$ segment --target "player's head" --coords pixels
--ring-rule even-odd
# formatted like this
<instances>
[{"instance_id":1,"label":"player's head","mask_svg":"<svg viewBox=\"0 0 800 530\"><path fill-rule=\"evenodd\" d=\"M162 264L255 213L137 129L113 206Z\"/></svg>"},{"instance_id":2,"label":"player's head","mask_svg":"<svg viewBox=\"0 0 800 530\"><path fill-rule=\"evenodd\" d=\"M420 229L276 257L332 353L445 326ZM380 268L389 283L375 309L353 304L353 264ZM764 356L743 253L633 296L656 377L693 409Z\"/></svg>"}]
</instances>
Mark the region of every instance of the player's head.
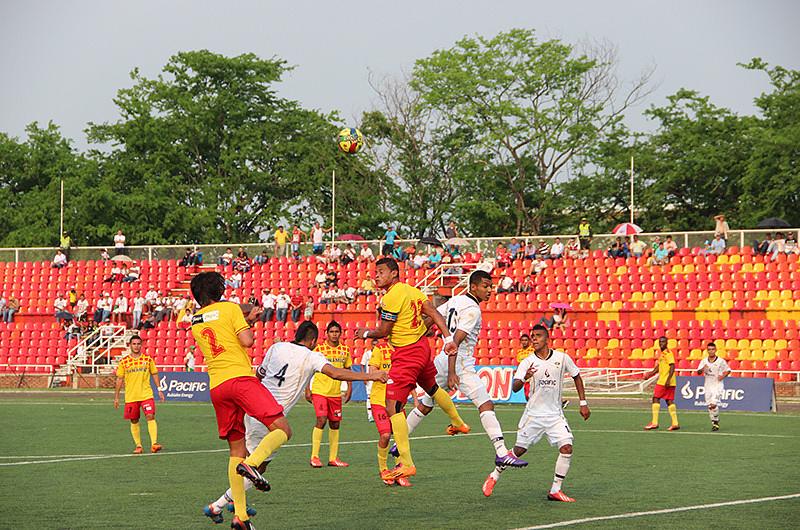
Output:
<instances>
[{"instance_id":1,"label":"player's head","mask_svg":"<svg viewBox=\"0 0 800 530\"><path fill-rule=\"evenodd\" d=\"M393 258L386 257L376 261L375 282L378 288L385 289L389 287L399 280L399 267L397 263Z\"/></svg>"},{"instance_id":2,"label":"player's head","mask_svg":"<svg viewBox=\"0 0 800 530\"><path fill-rule=\"evenodd\" d=\"M333 345L338 345L341 335L342 329L340 324L337 321L333 320L326 326L326 337L328 341Z\"/></svg>"},{"instance_id":3,"label":"player's head","mask_svg":"<svg viewBox=\"0 0 800 530\"><path fill-rule=\"evenodd\" d=\"M137 355L141 352L143 341L141 337L137 335L132 335L128 340L127 344L131 352L132 353Z\"/></svg>"},{"instance_id":4,"label":"player's head","mask_svg":"<svg viewBox=\"0 0 800 530\"><path fill-rule=\"evenodd\" d=\"M490 299L493 287L491 275L487 272L483 270L476 270L469 275L469 293L473 296L480 302L484 302Z\"/></svg>"},{"instance_id":5,"label":"player's head","mask_svg":"<svg viewBox=\"0 0 800 530\"><path fill-rule=\"evenodd\" d=\"M303 345L310 349L314 349L317 344L319 333L319 331L316 325L310 321L303 321L298 327L295 334L294 343Z\"/></svg>"},{"instance_id":6,"label":"player's head","mask_svg":"<svg viewBox=\"0 0 800 530\"><path fill-rule=\"evenodd\" d=\"M190 285L192 294L194 298L202 308L213 303L220 301L225 291L225 279L219 272L205 272L199 274L192 279Z\"/></svg>"},{"instance_id":7,"label":"player's head","mask_svg":"<svg viewBox=\"0 0 800 530\"><path fill-rule=\"evenodd\" d=\"M717 347L715 343L710 341L707 345L707 350L709 358L710 357L715 357L717 352Z\"/></svg>"},{"instance_id":8,"label":"player's head","mask_svg":"<svg viewBox=\"0 0 800 530\"><path fill-rule=\"evenodd\" d=\"M666 350L668 345L668 341L667 337L664 335L660 337L659 338L659 346L661 350Z\"/></svg>"},{"instance_id":9,"label":"player's head","mask_svg":"<svg viewBox=\"0 0 800 530\"><path fill-rule=\"evenodd\" d=\"M523 333L520 337L520 344L523 349L526 349L530 346L531 342L530 336L527 333Z\"/></svg>"},{"instance_id":10,"label":"player's head","mask_svg":"<svg viewBox=\"0 0 800 530\"><path fill-rule=\"evenodd\" d=\"M532 328L530 333L532 345L536 351L542 351L548 347L549 339L549 330L544 325L538 324Z\"/></svg>"}]
</instances>

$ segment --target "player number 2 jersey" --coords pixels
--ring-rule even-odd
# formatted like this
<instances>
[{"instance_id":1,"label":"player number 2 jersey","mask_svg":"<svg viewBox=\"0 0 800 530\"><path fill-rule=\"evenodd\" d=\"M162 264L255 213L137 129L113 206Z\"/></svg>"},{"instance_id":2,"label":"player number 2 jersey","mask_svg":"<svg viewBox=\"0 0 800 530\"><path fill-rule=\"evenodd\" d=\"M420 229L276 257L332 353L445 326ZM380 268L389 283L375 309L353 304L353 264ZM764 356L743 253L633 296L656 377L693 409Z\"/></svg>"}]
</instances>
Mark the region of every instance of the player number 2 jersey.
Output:
<instances>
[{"instance_id":1,"label":"player number 2 jersey","mask_svg":"<svg viewBox=\"0 0 800 530\"><path fill-rule=\"evenodd\" d=\"M351 368L352 364L352 359L349 347L341 343L337 346L332 346L324 342L317 345L316 350L335 367L340 368ZM314 376L311 388L312 393L328 397L337 397L341 396L341 381L335 380L321 373Z\"/></svg>"},{"instance_id":2,"label":"player number 2 jersey","mask_svg":"<svg viewBox=\"0 0 800 530\"><path fill-rule=\"evenodd\" d=\"M137 357L130 355L123 357L118 364L116 373L117 377L124 377L125 397L125 403L143 401L154 398L154 396L150 382L151 375L157 373L157 368L152 358L144 354L142 354Z\"/></svg>"},{"instance_id":3,"label":"player number 2 jersey","mask_svg":"<svg viewBox=\"0 0 800 530\"><path fill-rule=\"evenodd\" d=\"M232 378L245 376L253 376L251 361L246 349L239 343L238 334L249 328L239 305L231 302L218 302L202 308L193 316L191 329L195 341L201 349L207 365L210 383L209 387L213 389L220 384Z\"/></svg>"},{"instance_id":4,"label":"player number 2 jersey","mask_svg":"<svg viewBox=\"0 0 800 530\"><path fill-rule=\"evenodd\" d=\"M443 316L451 335L455 335L456 331L460 330L467 334L465 338L459 345L458 354L461 361L474 363L474 353L482 323L482 318L479 304L476 299L469 295L458 295L453 297L436 309Z\"/></svg>"},{"instance_id":5,"label":"player number 2 jersey","mask_svg":"<svg viewBox=\"0 0 800 530\"><path fill-rule=\"evenodd\" d=\"M725 360L718 356L717 356L714 362L709 362L708 358L704 358L700 363L697 370L705 369L705 381L704 385L708 394L708 388L715 388L719 389L723 388L723 381L719 380L719 377L730 370L729 366Z\"/></svg>"},{"instance_id":6,"label":"player number 2 jersey","mask_svg":"<svg viewBox=\"0 0 800 530\"><path fill-rule=\"evenodd\" d=\"M389 340L394 347L401 347L415 343L425 334L427 330L422 317L422 306L429 298L418 289L405 283L397 283L390 287L386 294L381 298L380 311L380 319L395 322Z\"/></svg>"},{"instance_id":7,"label":"player number 2 jersey","mask_svg":"<svg viewBox=\"0 0 800 530\"><path fill-rule=\"evenodd\" d=\"M324 366L330 362L319 352L310 350L304 346L288 342L281 342L274 344L269 348L256 372L262 383L284 409L285 416L304 394L305 390L314 374L321 371Z\"/></svg>"},{"instance_id":8,"label":"player number 2 jersey","mask_svg":"<svg viewBox=\"0 0 800 530\"><path fill-rule=\"evenodd\" d=\"M520 363L513 378L525 382L526 374L532 365L536 370L530 381L530 398L526 406L525 413L532 416L563 416L562 399L563 381L566 374L572 377L579 375L580 370L570 357L562 351L551 349L547 358L543 359L532 353Z\"/></svg>"}]
</instances>

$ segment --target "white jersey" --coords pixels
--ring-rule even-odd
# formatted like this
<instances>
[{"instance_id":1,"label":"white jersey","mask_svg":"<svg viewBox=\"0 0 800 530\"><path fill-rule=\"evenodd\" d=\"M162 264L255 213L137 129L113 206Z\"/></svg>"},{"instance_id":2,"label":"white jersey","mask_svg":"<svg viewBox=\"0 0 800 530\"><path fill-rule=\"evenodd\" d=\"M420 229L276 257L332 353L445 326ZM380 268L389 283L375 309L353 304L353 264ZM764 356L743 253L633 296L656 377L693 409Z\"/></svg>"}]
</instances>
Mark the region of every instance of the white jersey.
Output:
<instances>
[{"instance_id":1,"label":"white jersey","mask_svg":"<svg viewBox=\"0 0 800 530\"><path fill-rule=\"evenodd\" d=\"M475 298L469 295L458 295L453 297L436 309L443 317L452 336L458 329L466 333L466 337L459 345L458 352L459 360L465 363L474 364L474 353L482 323L482 318L479 304Z\"/></svg>"},{"instance_id":2,"label":"white jersey","mask_svg":"<svg viewBox=\"0 0 800 530\"><path fill-rule=\"evenodd\" d=\"M295 344L291 342L280 342L274 344L269 348L256 372L262 383L284 409L284 415L288 414L291 409L303 395L313 375L321 370L329 362L321 353L310 350L304 346Z\"/></svg>"},{"instance_id":3,"label":"white jersey","mask_svg":"<svg viewBox=\"0 0 800 530\"><path fill-rule=\"evenodd\" d=\"M580 370L569 356L561 351L551 349L546 359L541 359L534 352L521 362L513 378L524 382L527 372L532 365L536 370L530 381L530 398L526 406L525 414L532 416L563 416L562 401L563 380L566 374L573 378L580 374Z\"/></svg>"},{"instance_id":4,"label":"white jersey","mask_svg":"<svg viewBox=\"0 0 800 530\"><path fill-rule=\"evenodd\" d=\"M698 371L702 369L705 376L705 383L704 383L706 394L708 394L710 389L722 389L724 385L722 380L718 380L720 376L730 371L729 366L725 360L718 356L717 356L714 362L709 362L707 357L702 359L698 367Z\"/></svg>"}]
</instances>

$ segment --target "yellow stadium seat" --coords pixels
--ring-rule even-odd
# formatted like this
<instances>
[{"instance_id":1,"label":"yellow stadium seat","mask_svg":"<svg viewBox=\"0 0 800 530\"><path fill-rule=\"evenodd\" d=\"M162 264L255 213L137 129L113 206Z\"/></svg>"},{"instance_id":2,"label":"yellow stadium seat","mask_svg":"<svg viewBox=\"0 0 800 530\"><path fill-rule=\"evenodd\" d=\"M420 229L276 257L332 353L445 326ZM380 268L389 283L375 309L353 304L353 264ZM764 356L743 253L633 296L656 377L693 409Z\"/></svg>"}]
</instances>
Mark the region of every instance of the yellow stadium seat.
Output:
<instances>
[{"instance_id":1,"label":"yellow stadium seat","mask_svg":"<svg viewBox=\"0 0 800 530\"><path fill-rule=\"evenodd\" d=\"M741 350L744 349L749 349L750 345L750 340L748 339L739 339L737 343L737 349Z\"/></svg>"},{"instance_id":2,"label":"yellow stadium seat","mask_svg":"<svg viewBox=\"0 0 800 530\"><path fill-rule=\"evenodd\" d=\"M688 264L684 266L684 273L687 274L694 273L695 271L695 266L692 264Z\"/></svg>"},{"instance_id":3,"label":"yellow stadium seat","mask_svg":"<svg viewBox=\"0 0 800 530\"><path fill-rule=\"evenodd\" d=\"M593 302L595 301L599 301L600 299L600 293L595 292L591 292L593 293L590 293L590 298L589 300Z\"/></svg>"},{"instance_id":4,"label":"yellow stadium seat","mask_svg":"<svg viewBox=\"0 0 800 530\"><path fill-rule=\"evenodd\" d=\"M780 293L780 298L783 300L791 300L793 297L793 292L790 290L781 290Z\"/></svg>"},{"instance_id":5,"label":"yellow stadium seat","mask_svg":"<svg viewBox=\"0 0 800 530\"><path fill-rule=\"evenodd\" d=\"M764 263L755 263L753 266L752 272L756 273L759 272L763 272L765 271L765 267Z\"/></svg>"},{"instance_id":6,"label":"yellow stadium seat","mask_svg":"<svg viewBox=\"0 0 800 530\"><path fill-rule=\"evenodd\" d=\"M780 350L785 349L789 346L786 339L777 339L775 342L775 349Z\"/></svg>"},{"instance_id":7,"label":"yellow stadium seat","mask_svg":"<svg viewBox=\"0 0 800 530\"><path fill-rule=\"evenodd\" d=\"M763 361L769 361L773 360L777 357L777 353L775 350L769 349L764 349Z\"/></svg>"},{"instance_id":8,"label":"yellow stadium seat","mask_svg":"<svg viewBox=\"0 0 800 530\"><path fill-rule=\"evenodd\" d=\"M672 266L670 273L673 274L683 274L684 272L683 266L680 264L676 264Z\"/></svg>"},{"instance_id":9,"label":"yellow stadium seat","mask_svg":"<svg viewBox=\"0 0 800 530\"><path fill-rule=\"evenodd\" d=\"M674 310L677 306L677 302L673 300L668 300L666 303L666 309L669 310Z\"/></svg>"},{"instance_id":10,"label":"yellow stadium seat","mask_svg":"<svg viewBox=\"0 0 800 530\"><path fill-rule=\"evenodd\" d=\"M780 292L777 290L771 290L769 291L768 292L767 299L772 300L780 299Z\"/></svg>"},{"instance_id":11,"label":"yellow stadium seat","mask_svg":"<svg viewBox=\"0 0 800 530\"><path fill-rule=\"evenodd\" d=\"M752 263L743 263L742 267L739 272L744 273L749 273L753 271L753 267Z\"/></svg>"},{"instance_id":12,"label":"yellow stadium seat","mask_svg":"<svg viewBox=\"0 0 800 530\"><path fill-rule=\"evenodd\" d=\"M629 358L630 359L642 359L643 355L643 350L639 348L634 348L636 349L633 349Z\"/></svg>"},{"instance_id":13,"label":"yellow stadium seat","mask_svg":"<svg viewBox=\"0 0 800 530\"><path fill-rule=\"evenodd\" d=\"M716 264L719 265L723 265L728 264L728 256L724 254L717 256Z\"/></svg>"},{"instance_id":14,"label":"yellow stadium seat","mask_svg":"<svg viewBox=\"0 0 800 530\"><path fill-rule=\"evenodd\" d=\"M765 360L764 358L764 354L763 350L759 349L755 349L757 350L751 350L751 355L750 360L755 361L761 361Z\"/></svg>"},{"instance_id":15,"label":"yellow stadium seat","mask_svg":"<svg viewBox=\"0 0 800 530\"><path fill-rule=\"evenodd\" d=\"M678 345L678 341L675 339L669 339L668 342L668 349L673 350L675 350L676 349Z\"/></svg>"},{"instance_id":16,"label":"yellow stadium seat","mask_svg":"<svg viewBox=\"0 0 800 530\"><path fill-rule=\"evenodd\" d=\"M765 350L770 350L775 349L775 341L772 339L766 339L762 341L762 348Z\"/></svg>"},{"instance_id":17,"label":"yellow stadium seat","mask_svg":"<svg viewBox=\"0 0 800 530\"><path fill-rule=\"evenodd\" d=\"M750 342L750 348L751 350L755 350L762 349L762 344L763 344L761 339L752 339Z\"/></svg>"},{"instance_id":18,"label":"yellow stadium seat","mask_svg":"<svg viewBox=\"0 0 800 530\"><path fill-rule=\"evenodd\" d=\"M699 360L703 358L704 354L702 350L698 349L691 349L689 359L692 360Z\"/></svg>"},{"instance_id":19,"label":"yellow stadium seat","mask_svg":"<svg viewBox=\"0 0 800 530\"><path fill-rule=\"evenodd\" d=\"M741 257L738 253L733 255L729 256L729 264L737 264L741 262Z\"/></svg>"},{"instance_id":20,"label":"yellow stadium seat","mask_svg":"<svg viewBox=\"0 0 800 530\"><path fill-rule=\"evenodd\" d=\"M738 354L737 359L738 361L750 360L751 355L750 351L745 349L741 349Z\"/></svg>"},{"instance_id":21,"label":"yellow stadium seat","mask_svg":"<svg viewBox=\"0 0 800 530\"><path fill-rule=\"evenodd\" d=\"M638 301L642 301L642 294L644 293L640 292L636 291L636 292L631 293L631 296L630 301L634 302Z\"/></svg>"},{"instance_id":22,"label":"yellow stadium seat","mask_svg":"<svg viewBox=\"0 0 800 530\"><path fill-rule=\"evenodd\" d=\"M723 291L721 294L722 299L725 300L732 300L733 298L733 292L729 291Z\"/></svg>"}]
</instances>

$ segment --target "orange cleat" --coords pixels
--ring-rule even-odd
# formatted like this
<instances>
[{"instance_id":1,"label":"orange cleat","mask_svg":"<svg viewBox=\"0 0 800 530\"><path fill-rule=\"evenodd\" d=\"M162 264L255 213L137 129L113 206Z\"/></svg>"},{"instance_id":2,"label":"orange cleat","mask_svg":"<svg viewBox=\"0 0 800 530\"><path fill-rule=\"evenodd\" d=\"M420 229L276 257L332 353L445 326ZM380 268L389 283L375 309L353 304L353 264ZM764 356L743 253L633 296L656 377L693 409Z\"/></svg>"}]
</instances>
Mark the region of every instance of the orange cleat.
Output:
<instances>
[{"instance_id":1,"label":"orange cleat","mask_svg":"<svg viewBox=\"0 0 800 530\"><path fill-rule=\"evenodd\" d=\"M337 459L329 461L327 465L331 467L349 467L349 463L347 463L337 458Z\"/></svg>"},{"instance_id":2,"label":"orange cleat","mask_svg":"<svg viewBox=\"0 0 800 530\"><path fill-rule=\"evenodd\" d=\"M658 424L648 423L644 428L644 430L655 430L659 428L659 426Z\"/></svg>"},{"instance_id":3,"label":"orange cleat","mask_svg":"<svg viewBox=\"0 0 800 530\"><path fill-rule=\"evenodd\" d=\"M383 483L387 486L393 486L396 484L396 480L394 479L382 479ZM383 475L383 471L382 470L381 472L381 476ZM383 470L386 471L388 472L388 470Z\"/></svg>"},{"instance_id":4,"label":"orange cleat","mask_svg":"<svg viewBox=\"0 0 800 530\"><path fill-rule=\"evenodd\" d=\"M446 434L453 436L459 434L465 434L470 433L471 429L469 425L465 423L461 424L463 425L457 427L451 424L446 427Z\"/></svg>"},{"instance_id":5,"label":"orange cleat","mask_svg":"<svg viewBox=\"0 0 800 530\"><path fill-rule=\"evenodd\" d=\"M416 470L415 466L408 466L400 464L391 470L385 470L381 472L381 477L383 480L392 479L397 479L401 477L408 477L416 475Z\"/></svg>"},{"instance_id":6,"label":"orange cleat","mask_svg":"<svg viewBox=\"0 0 800 530\"><path fill-rule=\"evenodd\" d=\"M143 449L142 446L136 446L133 452L133 454L141 454L143 453Z\"/></svg>"},{"instance_id":7,"label":"orange cleat","mask_svg":"<svg viewBox=\"0 0 800 530\"><path fill-rule=\"evenodd\" d=\"M313 457L310 459L310 463L311 467L316 468L320 468L324 466L319 458L320 457Z\"/></svg>"},{"instance_id":8,"label":"orange cleat","mask_svg":"<svg viewBox=\"0 0 800 530\"><path fill-rule=\"evenodd\" d=\"M408 478L404 477L398 477L396 480L396 484L401 487L411 487L412 485Z\"/></svg>"},{"instance_id":9,"label":"orange cleat","mask_svg":"<svg viewBox=\"0 0 800 530\"><path fill-rule=\"evenodd\" d=\"M163 448L163 446L157 443L155 443L151 445L151 453L156 453L162 450Z\"/></svg>"},{"instance_id":10,"label":"orange cleat","mask_svg":"<svg viewBox=\"0 0 800 530\"><path fill-rule=\"evenodd\" d=\"M548 493L548 500L554 501L565 502L575 502L575 499L569 497L561 491L554 493Z\"/></svg>"},{"instance_id":11,"label":"orange cleat","mask_svg":"<svg viewBox=\"0 0 800 530\"><path fill-rule=\"evenodd\" d=\"M490 474L484 482L482 487L482 491L485 497L490 497L497 482Z\"/></svg>"},{"instance_id":12,"label":"orange cleat","mask_svg":"<svg viewBox=\"0 0 800 530\"><path fill-rule=\"evenodd\" d=\"M671 431L680 430L680 426L678 425L672 425L666 430Z\"/></svg>"}]
</instances>

